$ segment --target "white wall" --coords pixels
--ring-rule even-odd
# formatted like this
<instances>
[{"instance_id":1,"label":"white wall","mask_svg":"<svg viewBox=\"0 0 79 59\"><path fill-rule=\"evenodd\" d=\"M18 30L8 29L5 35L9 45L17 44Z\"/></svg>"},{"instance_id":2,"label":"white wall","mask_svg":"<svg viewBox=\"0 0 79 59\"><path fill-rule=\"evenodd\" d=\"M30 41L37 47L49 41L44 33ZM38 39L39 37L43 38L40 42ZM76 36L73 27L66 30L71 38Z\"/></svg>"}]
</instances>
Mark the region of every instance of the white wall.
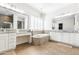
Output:
<instances>
[{"instance_id":1,"label":"white wall","mask_svg":"<svg viewBox=\"0 0 79 59\"><path fill-rule=\"evenodd\" d=\"M73 15L71 16L67 16L55 19L56 21L55 26L55 30L60 30L58 28L58 24L61 23L63 23L63 30L68 31L73 31L74 29L75 22L74 24L75 19Z\"/></svg>"},{"instance_id":2,"label":"white wall","mask_svg":"<svg viewBox=\"0 0 79 59\"><path fill-rule=\"evenodd\" d=\"M18 19L16 14L14 14L13 17L13 29L17 29L17 21Z\"/></svg>"},{"instance_id":3,"label":"white wall","mask_svg":"<svg viewBox=\"0 0 79 59\"><path fill-rule=\"evenodd\" d=\"M25 20L25 27L24 25L25 29L29 29L29 16L26 16L24 22Z\"/></svg>"},{"instance_id":4,"label":"white wall","mask_svg":"<svg viewBox=\"0 0 79 59\"><path fill-rule=\"evenodd\" d=\"M79 13L77 14L75 14L75 30L79 31Z\"/></svg>"}]
</instances>

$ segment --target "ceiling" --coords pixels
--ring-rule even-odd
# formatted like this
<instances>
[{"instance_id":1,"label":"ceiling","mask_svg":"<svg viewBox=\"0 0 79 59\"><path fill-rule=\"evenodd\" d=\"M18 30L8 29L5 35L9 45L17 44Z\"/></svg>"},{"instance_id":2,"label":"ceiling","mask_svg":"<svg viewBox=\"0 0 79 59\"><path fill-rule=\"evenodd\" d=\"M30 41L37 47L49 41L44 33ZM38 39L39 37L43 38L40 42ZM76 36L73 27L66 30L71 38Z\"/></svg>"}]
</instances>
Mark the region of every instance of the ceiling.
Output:
<instances>
[{"instance_id":1,"label":"ceiling","mask_svg":"<svg viewBox=\"0 0 79 59\"><path fill-rule=\"evenodd\" d=\"M41 12L46 14L50 14L52 11L52 13L58 10L59 9L60 9L66 6L70 5L70 3L9 3L9 5L13 6L11 7L16 7L20 9L26 11L24 12L28 12L31 13L27 10L29 6L29 11L30 9L31 11L30 7L31 9L31 6L33 11L34 10L37 12Z\"/></svg>"},{"instance_id":2,"label":"ceiling","mask_svg":"<svg viewBox=\"0 0 79 59\"><path fill-rule=\"evenodd\" d=\"M0 15L12 15L12 12L8 9L0 6Z\"/></svg>"},{"instance_id":3,"label":"ceiling","mask_svg":"<svg viewBox=\"0 0 79 59\"><path fill-rule=\"evenodd\" d=\"M36 9L37 9L42 12L46 14L48 14L52 12L54 12L59 9L69 5L71 4L63 3L30 3L29 5L35 8Z\"/></svg>"},{"instance_id":4,"label":"ceiling","mask_svg":"<svg viewBox=\"0 0 79 59\"><path fill-rule=\"evenodd\" d=\"M62 11L59 11L63 8L66 10L67 8L64 8L64 7L67 7L71 9L70 7L67 6L71 6L72 4L69 3L65 3L65 4L64 3L16 3L16 4L15 3L10 3L12 6L14 6L20 9L27 11L28 13L31 13L28 10L30 10L31 11L31 8L28 9L28 7L32 7L33 9L32 10L34 10L38 12L40 11L41 12L45 13L46 14L49 15L49 14L54 14L55 13L57 14L58 12L63 12L63 10ZM0 14L11 15L12 14L10 10L0 7ZM76 5L72 7L76 7L76 6L79 7L79 6ZM75 8L75 9L79 9L79 8ZM72 9L73 10L74 8ZM68 9L68 10L70 10ZM78 4L79 5L79 4ZM28 10L27 10L28 9ZM71 11L71 10L70 11Z\"/></svg>"}]
</instances>

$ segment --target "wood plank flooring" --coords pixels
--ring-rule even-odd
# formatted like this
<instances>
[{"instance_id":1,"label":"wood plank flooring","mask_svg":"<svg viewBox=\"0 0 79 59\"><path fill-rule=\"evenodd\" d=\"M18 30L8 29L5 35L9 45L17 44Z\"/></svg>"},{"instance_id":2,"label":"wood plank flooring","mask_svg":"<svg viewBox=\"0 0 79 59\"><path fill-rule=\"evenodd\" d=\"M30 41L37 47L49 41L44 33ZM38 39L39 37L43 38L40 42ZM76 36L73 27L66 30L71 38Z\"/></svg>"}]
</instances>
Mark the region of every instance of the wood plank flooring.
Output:
<instances>
[{"instance_id":1,"label":"wood plank flooring","mask_svg":"<svg viewBox=\"0 0 79 59\"><path fill-rule=\"evenodd\" d=\"M65 45L61 43L51 42L49 42L45 44L40 46L36 46L25 43L25 44L18 45L15 50L12 50L5 53L2 55L78 55L79 53L79 48L75 48L75 47L72 48L71 46Z\"/></svg>"}]
</instances>

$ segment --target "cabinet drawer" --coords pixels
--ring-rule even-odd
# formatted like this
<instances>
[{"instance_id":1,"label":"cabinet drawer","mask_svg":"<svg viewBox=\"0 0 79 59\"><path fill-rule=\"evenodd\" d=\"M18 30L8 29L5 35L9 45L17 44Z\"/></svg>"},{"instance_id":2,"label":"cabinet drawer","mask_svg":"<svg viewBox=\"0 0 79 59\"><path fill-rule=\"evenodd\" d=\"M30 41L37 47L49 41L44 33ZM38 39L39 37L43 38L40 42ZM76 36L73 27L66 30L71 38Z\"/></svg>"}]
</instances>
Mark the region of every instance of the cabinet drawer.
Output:
<instances>
[{"instance_id":1,"label":"cabinet drawer","mask_svg":"<svg viewBox=\"0 0 79 59\"><path fill-rule=\"evenodd\" d=\"M79 34L77 34L75 35L78 40L79 38Z\"/></svg>"},{"instance_id":2,"label":"cabinet drawer","mask_svg":"<svg viewBox=\"0 0 79 59\"><path fill-rule=\"evenodd\" d=\"M50 32L50 40L56 40L56 37L55 32Z\"/></svg>"}]
</instances>

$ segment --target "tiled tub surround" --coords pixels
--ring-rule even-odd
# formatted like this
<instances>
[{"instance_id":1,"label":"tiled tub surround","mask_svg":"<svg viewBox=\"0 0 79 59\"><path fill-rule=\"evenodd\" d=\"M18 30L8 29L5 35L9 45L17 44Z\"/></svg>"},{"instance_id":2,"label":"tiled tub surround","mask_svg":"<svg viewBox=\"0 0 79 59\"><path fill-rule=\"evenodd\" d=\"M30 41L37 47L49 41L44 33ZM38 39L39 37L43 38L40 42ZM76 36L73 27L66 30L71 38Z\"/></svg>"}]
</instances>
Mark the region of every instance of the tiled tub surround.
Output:
<instances>
[{"instance_id":1,"label":"tiled tub surround","mask_svg":"<svg viewBox=\"0 0 79 59\"><path fill-rule=\"evenodd\" d=\"M75 31L69 32L71 31L51 31L50 34L50 40L54 40L53 41L65 43L76 47L79 47L79 32Z\"/></svg>"}]
</instances>

